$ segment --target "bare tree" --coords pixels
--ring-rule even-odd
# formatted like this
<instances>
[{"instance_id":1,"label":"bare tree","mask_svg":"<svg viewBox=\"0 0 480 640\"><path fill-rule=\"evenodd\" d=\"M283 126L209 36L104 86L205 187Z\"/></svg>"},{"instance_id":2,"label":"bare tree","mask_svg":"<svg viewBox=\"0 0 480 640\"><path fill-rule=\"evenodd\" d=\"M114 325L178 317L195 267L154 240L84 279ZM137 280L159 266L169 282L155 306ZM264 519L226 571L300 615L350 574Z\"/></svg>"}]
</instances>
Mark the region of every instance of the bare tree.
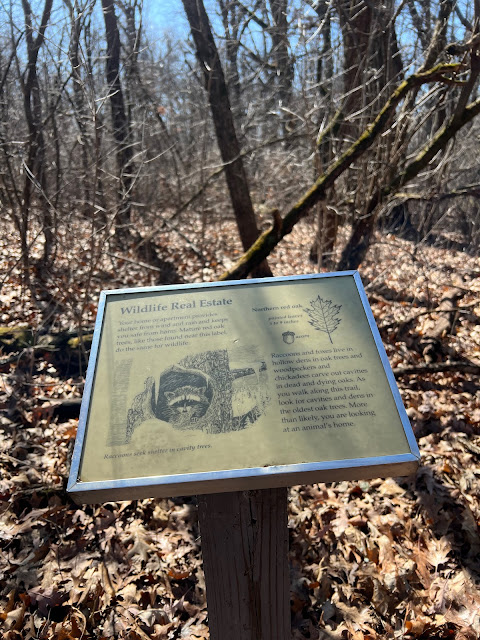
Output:
<instances>
[{"instance_id":1,"label":"bare tree","mask_svg":"<svg viewBox=\"0 0 480 640\"><path fill-rule=\"evenodd\" d=\"M201 242L207 242L209 226L229 217L225 201L230 198L245 255L227 277L270 273L262 261L300 219L317 207L318 263L322 267L355 268L364 258L380 224L393 229L399 220L409 218L411 237L435 240L460 209L458 231L474 239L479 175L472 155L473 141L455 134L471 124L478 111L478 0L395 1L341 0L216 0L220 15L210 23L202 0L183 0L199 65L192 63L192 48L186 38L166 36L159 43L150 37L141 0L65 0L54 7L52 0L43 0L38 7L22 0L20 16L11 8L0 37L0 207L17 230L25 275L38 302L41 287L69 296L54 259L60 248L95 266L110 246L113 227L121 237L115 250L132 260L150 264L159 282L164 280L161 242L169 232L188 244L199 260L203 260ZM284 209L267 232L260 235L253 203L264 225L275 209ZM193 238L194 225L183 226L189 216L202 218L201 233ZM461 171L451 167L456 156ZM349 238L337 232L342 225Z\"/></svg>"},{"instance_id":2,"label":"bare tree","mask_svg":"<svg viewBox=\"0 0 480 640\"><path fill-rule=\"evenodd\" d=\"M22 211L20 232L25 273L27 277L30 265L28 242L28 236L31 210L35 194L40 204L42 219L42 231L44 238L43 254L39 264L39 274L52 265L55 241L54 214L47 195L46 174L46 148L43 130L43 113L38 76L37 63L40 49L44 43L46 30L49 22L53 4L53 0L46 0L43 9L39 26L36 30L33 23L32 8L28 0L22 0L27 51L27 65L20 77L23 99L25 117L28 128L28 143L26 156L23 164L24 170L24 181L22 197Z\"/></svg>"},{"instance_id":3,"label":"bare tree","mask_svg":"<svg viewBox=\"0 0 480 640\"><path fill-rule=\"evenodd\" d=\"M269 33L272 41L272 60L275 71L277 86L276 92L278 104L281 110L281 117L282 127L284 135L288 135L289 128L292 128L292 118L289 113L294 75L294 68L293 61L290 55L289 46L288 19L287 15L288 11L288 0L269 0L270 8L272 16L272 24L269 29Z\"/></svg>"},{"instance_id":4,"label":"bare tree","mask_svg":"<svg viewBox=\"0 0 480 640\"><path fill-rule=\"evenodd\" d=\"M226 63L226 81L233 108L238 114L242 109L242 89L238 59L239 50L241 45L241 29L243 28L245 16L248 15L247 10L241 3L236 0L218 0L224 32L225 41Z\"/></svg>"},{"instance_id":5,"label":"bare tree","mask_svg":"<svg viewBox=\"0 0 480 640\"><path fill-rule=\"evenodd\" d=\"M128 114L125 104L120 72L121 61L120 56L120 35L117 17L113 0L102 0L102 6L105 25L105 32L107 45L106 64L106 77L108 85L108 95L110 103L114 137L117 149L117 165L119 185L118 193L119 205L117 217L118 221L117 225L120 232L120 238L124 240L130 231L132 190L133 186L134 170L131 130Z\"/></svg>"},{"instance_id":6,"label":"bare tree","mask_svg":"<svg viewBox=\"0 0 480 640\"><path fill-rule=\"evenodd\" d=\"M82 36L89 21L95 5L95 0L86 0L82 3L77 0L64 0L67 7L70 21L70 35L68 53L71 69L73 91L71 100L75 121L78 131L82 172L81 170L80 181L83 192L79 205L86 215L95 216L95 207L98 191L102 187L99 183L99 165L98 158L95 158L95 138L99 133L96 124L96 111L91 107L92 100L88 93L89 80L91 83L92 71L88 66L86 58L82 53ZM102 222L105 223L104 216Z\"/></svg>"},{"instance_id":7,"label":"bare tree","mask_svg":"<svg viewBox=\"0 0 480 640\"><path fill-rule=\"evenodd\" d=\"M343 147L356 138L381 107L382 102L394 83L402 79L404 74L395 28L395 8L393 0L378 5L365 0L335 0L333 6L338 16L342 36L343 52L342 79L343 93L339 98L339 103L329 125L319 133L316 148L317 167L320 173ZM362 160L362 166L355 165L354 170L349 170L341 187L342 198L331 198L319 204L317 239L311 255L317 261L319 266L333 266L334 253L339 225L348 217L352 220L363 215L363 207L373 187L367 176L369 168ZM386 166L390 143L385 138L375 160L378 167ZM321 4L315 7L322 20L322 30L326 28L330 7L320 10ZM367 163L373 161L368 157Z\"/></svg>"},{"instance_id":8,"label":"bare tree","mask_svg":"<svg viewBox=\"0 0 480 640\"><path fill-rule=\"evenodd\" d=\"M226 83L218 51L213 36L208 17L202 0L183 0L184 8L188 19L198 58L204 76L205 88L207 92L220 153L225 166L225 174L232 204L240 236L244 249L248 250L255 242L259 234L254 211L235 127ZM255 275L260 276L270 275L272 273L264 262L258 264L255 270Z\"/></svg>"},{"instance_id":9,"label":"bare tree","mask_svg":"<svg viewBox=\"0 0 480 640\"><path fill-rule=\"evenodd\" d=\"M396 172L390 182L377 188L369 200L366 215L354 224L350 238L343 251L338 264L339 269L356 269L365 257L370 245L378 209L385 201L412 180L431 163L463 127L467 126L480 112L480 98L468 103L479 74L479 53L480 39L474 34L469 46L469 63L441 63L428 70L414 73L397 87L374 120L342 155L331 164L315 183L288 211L283 218L278 217L275 224L258 239L254 250L245 255L222 278L227 279L242 277L269 254L278 243L289 233L295 225L316 203L325 198L328 190L350 167L372 148L384 130L392 126L400 103L410 104L411 95L418 96L418 88L433 82L448 86L461 86L460 94L456 101L453 113L433 136Z\"/></svg>"}]
</instances>

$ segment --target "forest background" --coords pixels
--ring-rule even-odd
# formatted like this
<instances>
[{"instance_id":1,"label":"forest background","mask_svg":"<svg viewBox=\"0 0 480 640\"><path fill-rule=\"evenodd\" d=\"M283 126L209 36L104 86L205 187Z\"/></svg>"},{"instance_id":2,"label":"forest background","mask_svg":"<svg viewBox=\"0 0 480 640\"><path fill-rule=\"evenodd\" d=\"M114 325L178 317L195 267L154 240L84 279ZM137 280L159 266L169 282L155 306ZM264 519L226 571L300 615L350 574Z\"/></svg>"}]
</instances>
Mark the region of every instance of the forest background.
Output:
<instances>
[{"instance_id":1,"label":"forest background","mask_svg":"<svg viewBox=\"0 0 480 640\"><path fill-rule=\"evenodd\" d=\"M422 466L415 479L295 487L290 494L293 637L301 638L476 638L480 634L478 584L480 411L477 380L480 369L479 297L480 187L477 158L479 141L480 1L426 0L230 0L184 0L166 7L134 0L20 0L0 4L0 206L2 210L1 314L1 528L2 614L7 638L208 637L208 628L194 500L146 501L76 509L64 491L99 291L112 288L359 268L422 450Z\"/></svg>"}]
</instances>

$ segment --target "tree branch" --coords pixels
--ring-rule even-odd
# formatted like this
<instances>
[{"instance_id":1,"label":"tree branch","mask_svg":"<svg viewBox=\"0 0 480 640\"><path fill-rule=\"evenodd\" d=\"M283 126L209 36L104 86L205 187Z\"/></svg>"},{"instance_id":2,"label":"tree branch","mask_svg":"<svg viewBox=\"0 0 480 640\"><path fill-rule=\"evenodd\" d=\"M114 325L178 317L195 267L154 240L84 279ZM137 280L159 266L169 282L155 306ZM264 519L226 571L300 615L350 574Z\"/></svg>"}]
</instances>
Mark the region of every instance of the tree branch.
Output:
<instances>
[{"instance_id":1,"label":"tree branch","mask_svg":"<svg viewBox=\"0 0 480 640\"><path fill-rule=\"evenodd\" d=\"M231 269L221 276L221 281L246 277L251 270L270 254L275 247L309 211L315 204L324 198L327 190L350 166L370 148L389 123L398 105L405 97L412 88L431 82L442 82L448 78L445 74L458 72L462 64L454 64L440 64L425 72L414 74L402 82L392 94L374 121L370 124L356 141L321 175L310 189L300 198L286 214L279 225L264 232L244 254ZM426 151L422 151L425 158L429 157Z\"/></svg>"},{"instance_id":2,"label":"tree branch","mask_svg":"<svg viewBox=\"0 0 480 640\"><path fill-rule=\"evenodd\" d=\"M480 113L480 98L466 107L462 113L452 115L445 124L425 145L417 155L387 186L379 188L371 197L361 221L344 247L338 263L338 270L356 269L363 259L369 244L374 228L373 217L378 206L388 197L393 196L396 192L419 174L456 134L460 129Z\"/></svg>"}]
</instances>

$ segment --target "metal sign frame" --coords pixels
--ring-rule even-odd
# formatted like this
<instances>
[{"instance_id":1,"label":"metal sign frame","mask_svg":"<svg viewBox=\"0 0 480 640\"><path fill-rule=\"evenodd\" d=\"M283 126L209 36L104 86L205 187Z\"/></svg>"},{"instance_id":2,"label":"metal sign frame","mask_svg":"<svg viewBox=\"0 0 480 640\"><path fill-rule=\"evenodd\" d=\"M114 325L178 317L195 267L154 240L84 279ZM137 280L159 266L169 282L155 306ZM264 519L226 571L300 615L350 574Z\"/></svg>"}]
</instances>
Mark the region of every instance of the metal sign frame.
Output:
<instances>
[{"instance_id":1,"label":"metal sign frame","mask_svg":"<svg viewBox=\"0 0 480 640\"><path fill-rule=\"evenodd\" d=\"M420 456L417 444L408 419L359 274L356 270L333 273L234 281L114 290L101 292L80 414L78 429L67 490L78 503L93 503L105 501L139 499L149 497L166 497L281 487L319 482L366 479L376 477L410 475L418 467ZM83 456L91 401L95 382L95 375L107 301L121 295L145 293L166 292L173 295L183 290L220 288L227 289L262 284L344 277L351 276L355 282L371 333L386 376L410 451L406 453L376 457L365 457L294 464L232 469L194 473L125 478L115 480L82 482L79 475Z\"/></svg>"}]
</instances>

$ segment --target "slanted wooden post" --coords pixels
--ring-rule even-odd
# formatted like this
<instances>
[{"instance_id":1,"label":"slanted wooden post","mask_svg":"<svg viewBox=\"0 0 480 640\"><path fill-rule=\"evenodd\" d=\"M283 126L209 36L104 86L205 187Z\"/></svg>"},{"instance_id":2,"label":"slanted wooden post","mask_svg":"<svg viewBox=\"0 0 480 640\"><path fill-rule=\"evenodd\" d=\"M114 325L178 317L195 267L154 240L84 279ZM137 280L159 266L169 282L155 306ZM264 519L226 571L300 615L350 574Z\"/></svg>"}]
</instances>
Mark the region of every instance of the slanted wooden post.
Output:
<instances>
[{"instance_id":1,"label":"slanted wooden post","mask_svg":"<svg viewBox=\"0 0 480 640\"><path fill-rule=\"evenodd\" d=\"M288 540L287 517L287 488L281 488L206 495L199 496L199 516L206 585L210 635L211 640L286 640L291 637L289 593Z\"/></svg>"}]
</instances>

